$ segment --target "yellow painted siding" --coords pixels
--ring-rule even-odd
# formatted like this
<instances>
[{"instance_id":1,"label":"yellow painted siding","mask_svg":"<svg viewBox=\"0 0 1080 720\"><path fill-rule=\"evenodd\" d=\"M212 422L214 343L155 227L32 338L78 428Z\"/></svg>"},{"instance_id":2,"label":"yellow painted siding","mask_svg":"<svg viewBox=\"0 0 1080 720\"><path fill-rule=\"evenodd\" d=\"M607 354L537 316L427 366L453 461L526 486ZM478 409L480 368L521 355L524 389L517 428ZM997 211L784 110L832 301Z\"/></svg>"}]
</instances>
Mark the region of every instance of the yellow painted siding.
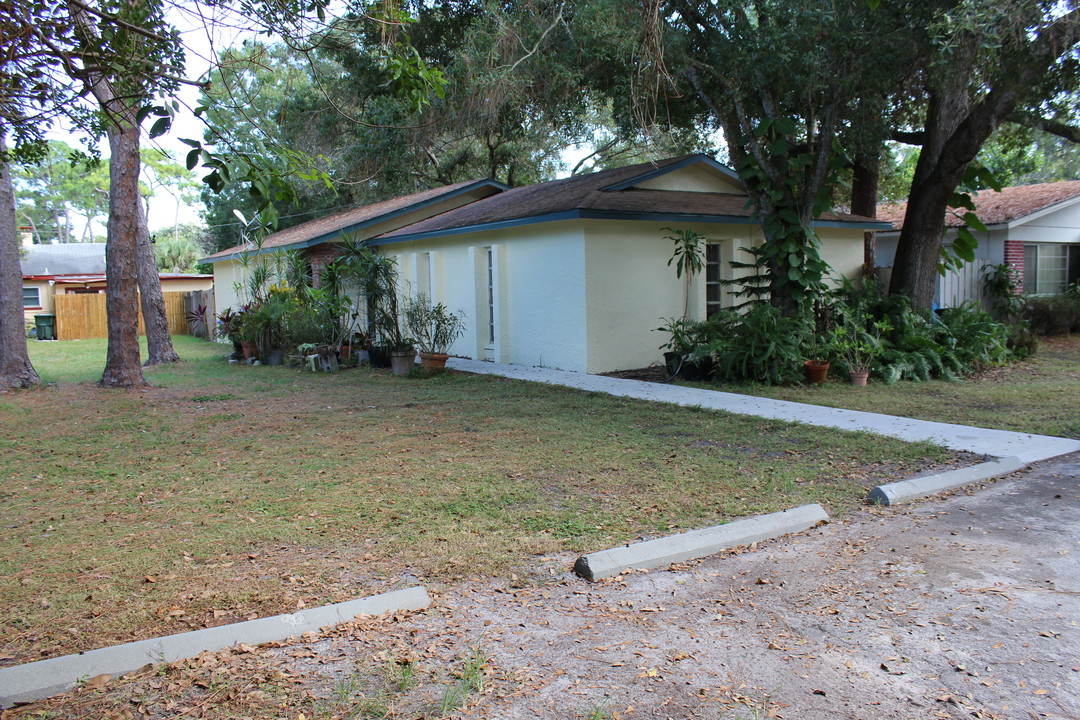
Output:
<instances>
[{"instance_id":1,"label":"yellow painted siding","mask_svg":"<svg viewBox=\"0 0 1080 720\"><path fill-rule=\"evenodd\" d=\"M640 183L634 186L642 189L699 192L727 193L745 195L745 191L740 183L715 169L704 164L697 164L676 170Z\"/></svg>"},{"instance_id":2,"label":"yellow painted siding","mask_svg":"<svg viewBox=\"0 0 1080 720\"><path fill-rule=\"evenodd\" d=\"M665 224L633 221L591 221L586 224L586 247L588 372L596 372L643 367L662 360L662 352L659 348L668 338L666 333L654 331L668 319L682 317L686 304L686 278L677 279L674 267L667 264L674 247ZM753 225L678 224L678 229L691 229L721 244L721 278L730 279L732 272L728 264L735 249L755 242ZM690 285L689 318L697 320L705 318L705 285L702 273ZM725 294L724 305L731 306L731 299Z\"/></svg>"},{"instance_id":3,"label":"yellow painted siding","mask_svg":"<svg viewBox=\"0 0 1080 720\"><path fill-rule=\"evenodd\" d=\"M841 277L846 277L854 281L861 281L863 273L863 259L864 255L863 232L855 229L819 228L818 233L822 240L821 247L821 257L828 263L832 270L831 284L838 285Z\"/></svg>"}]
</instances>

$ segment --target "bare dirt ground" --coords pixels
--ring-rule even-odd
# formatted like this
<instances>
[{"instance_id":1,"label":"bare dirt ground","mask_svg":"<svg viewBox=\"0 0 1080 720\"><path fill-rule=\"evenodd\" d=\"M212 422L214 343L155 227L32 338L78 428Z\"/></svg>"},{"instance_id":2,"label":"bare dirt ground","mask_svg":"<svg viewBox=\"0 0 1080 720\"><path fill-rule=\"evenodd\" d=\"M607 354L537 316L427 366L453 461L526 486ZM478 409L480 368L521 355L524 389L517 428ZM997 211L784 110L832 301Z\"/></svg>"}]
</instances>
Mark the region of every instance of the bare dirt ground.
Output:
<instances>
[{"instance_id":1,"label":"bare dirt ground","mask_svg":"<svg viewBox=\"0 0 1080 720\"><path fill-rule=\"evenodd\" d=\"M405 617L369 619L292 642L205 656L192 663L38 705L55 717L197 717L216 717L215 706L228 702L229 717L333 718L388 717L413 719L446 716L481 718L789 718L798 720L942 718L1080 718L1080 454L1041 464L1017 476L907 508L867 508L814 531L662 571L636 572L593 585L566 573L573 558L551 557L534 577L442 589L430 610ZM482 689L462 694L463 707L452 711L445 698L467 672L470 658L483 658ZM404 668L416 675L412 684L399 677Z\"/></svg>"}]
</instances>

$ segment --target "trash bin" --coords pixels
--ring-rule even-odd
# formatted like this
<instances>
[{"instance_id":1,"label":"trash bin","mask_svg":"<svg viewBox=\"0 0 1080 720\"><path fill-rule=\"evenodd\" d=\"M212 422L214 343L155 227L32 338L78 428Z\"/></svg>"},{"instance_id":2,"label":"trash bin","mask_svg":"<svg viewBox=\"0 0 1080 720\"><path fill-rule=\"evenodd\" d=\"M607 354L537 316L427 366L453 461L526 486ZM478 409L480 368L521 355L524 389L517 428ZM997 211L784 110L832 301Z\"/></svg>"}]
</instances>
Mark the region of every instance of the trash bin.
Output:
<instances>
[{"instance_id":1,"label":"trash bin","mask_svg":"<svg viewBox=\"0 0 1080 720\"><path fill-rule=\"evenodd\" d=\"M56 316L52 314L35 314L36 335L38 340L56 340L55 323Z\"/></svg>"}]
</instances>

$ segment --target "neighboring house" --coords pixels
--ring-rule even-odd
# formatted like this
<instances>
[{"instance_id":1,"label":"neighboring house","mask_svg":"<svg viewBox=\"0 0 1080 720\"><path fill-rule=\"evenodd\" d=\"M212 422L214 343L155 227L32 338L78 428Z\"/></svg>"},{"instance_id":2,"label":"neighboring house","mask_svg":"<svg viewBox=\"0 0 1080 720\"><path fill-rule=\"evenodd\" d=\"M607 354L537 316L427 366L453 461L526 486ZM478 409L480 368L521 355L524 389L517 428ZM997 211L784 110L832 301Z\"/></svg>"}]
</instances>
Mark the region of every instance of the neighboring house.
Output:
<instances>
[{"instance_id":1,"label":"neighboring house","mask_svg":"<svg viewBox=\"0 0 1080 720\"><path fill-rule=\"evenodd\" d=\"M33 320L33 315L55 312L54 295L61 294L101 293L106 289L105 243L65 243L61 244L35 244L24 246L25 255L20 262L23 276L23 291L24 313L27 320ZM198 290L208 290L212 287L213 275L193 274L161 273L162 292Z\"/></svg>"},{"instance_id":2,"label":"neighboring house","mask_svg":"<svg viewBox=\"0 0 1080 720\"><path fill-rule=\"evenodd\" d=\"M939 280L935 301L942 307L954 307L973 300L986 305L982 277L985 266L1007 263L1013 267L1025 293L1040 295L1061 294L1069 284L1080 280L1080 180L1003 188L1001 192L981 191L975 197L976 212L988 232L972 231L979 242L975 262L966 264L961 270L948 272ZM879 206L878 218L892 224L892 231L877 233L877 264L881 267L892 267L899 233L903 226L906 204ZM946 221L945 245L950 246L963 220L951 214Z\"/></svg>"},{"instance_id":3,"label":"neighboring house","mask_svg":"<svg viewBox=\"0 0 1080 720\"><path fill-rule=\"evenodd\" d=\"M335 254L334 243L344 236L369 243L397 260L400 275L409 292L421 293L467 315L467 332L450 348L453 354L478 359L587 372L598 372L645 366L659 360L666 334L654 331L666 318L682 316L687 289L668 262L673 250L668 228L691 229L708 236L707 269L690 284L690 317L700 319L735 302L718 280L734 277L728 261L752 259L740 250L761 243L761 227L748 208L745 190L733 171L704 155L691 155L511 189L489 180L442 188L328 216L267 237L261 252L290 247L303 248L316 270ZM884 224L857 216L827 214L815 223L822 240L822 255L837 274L856 279L861 276L864 230L884 228ZM245 278L238 259L245 248L237 246L203 260L214 263L219 310L231 305L223 289Z\"/></svg>"}]
</instances>

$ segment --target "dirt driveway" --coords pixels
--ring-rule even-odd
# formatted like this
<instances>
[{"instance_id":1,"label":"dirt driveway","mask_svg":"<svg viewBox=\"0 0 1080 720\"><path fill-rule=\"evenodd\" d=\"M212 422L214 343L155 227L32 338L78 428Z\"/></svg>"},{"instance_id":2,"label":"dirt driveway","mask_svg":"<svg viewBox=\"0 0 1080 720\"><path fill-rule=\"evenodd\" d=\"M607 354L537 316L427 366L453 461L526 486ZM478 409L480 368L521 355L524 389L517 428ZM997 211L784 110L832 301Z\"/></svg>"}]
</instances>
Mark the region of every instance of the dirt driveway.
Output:
<instances>
[{"instance_id":1,"label":"dirt driveway","mask_svg":"<svg viewBox=\"0 0 1080 720\"><path fill-rule=\"evenodd\" d=\"M770 543L749 552L710 559L672 570L635 573L599 586L573 580L564 584L492 593L490 588L443 596L442 602L457 608L441 622L442 632L417 617L419 634L482 647L506 682L507 697L488 697L468 714L488 718L570 718L597 712L628 718L786 717L800 720L850 718L1077 718L1080 710L1080 455L1041 464L1024 475L907 509L871 509L804 535Z\"/></svg>"},{"instance_id":2,"label":"dirt driveway","mask_svg":"<svg viewBox=\"0 0 1080 720\"><path fill-rule=\"evenodd\" d=\"M461 717L499 719L788 718L798 720L937 718L1080 718L1080 454L1043 463L1022 475L906 509L869 508L811 532L664 571L636 572L594 585L567 574L572 557L546 557L534 576L443 590L430 610L405 617L362 620L326 633L256 648L246 646L44 703L58 717L399 718Z\"/></svg>"}]
</instances>

